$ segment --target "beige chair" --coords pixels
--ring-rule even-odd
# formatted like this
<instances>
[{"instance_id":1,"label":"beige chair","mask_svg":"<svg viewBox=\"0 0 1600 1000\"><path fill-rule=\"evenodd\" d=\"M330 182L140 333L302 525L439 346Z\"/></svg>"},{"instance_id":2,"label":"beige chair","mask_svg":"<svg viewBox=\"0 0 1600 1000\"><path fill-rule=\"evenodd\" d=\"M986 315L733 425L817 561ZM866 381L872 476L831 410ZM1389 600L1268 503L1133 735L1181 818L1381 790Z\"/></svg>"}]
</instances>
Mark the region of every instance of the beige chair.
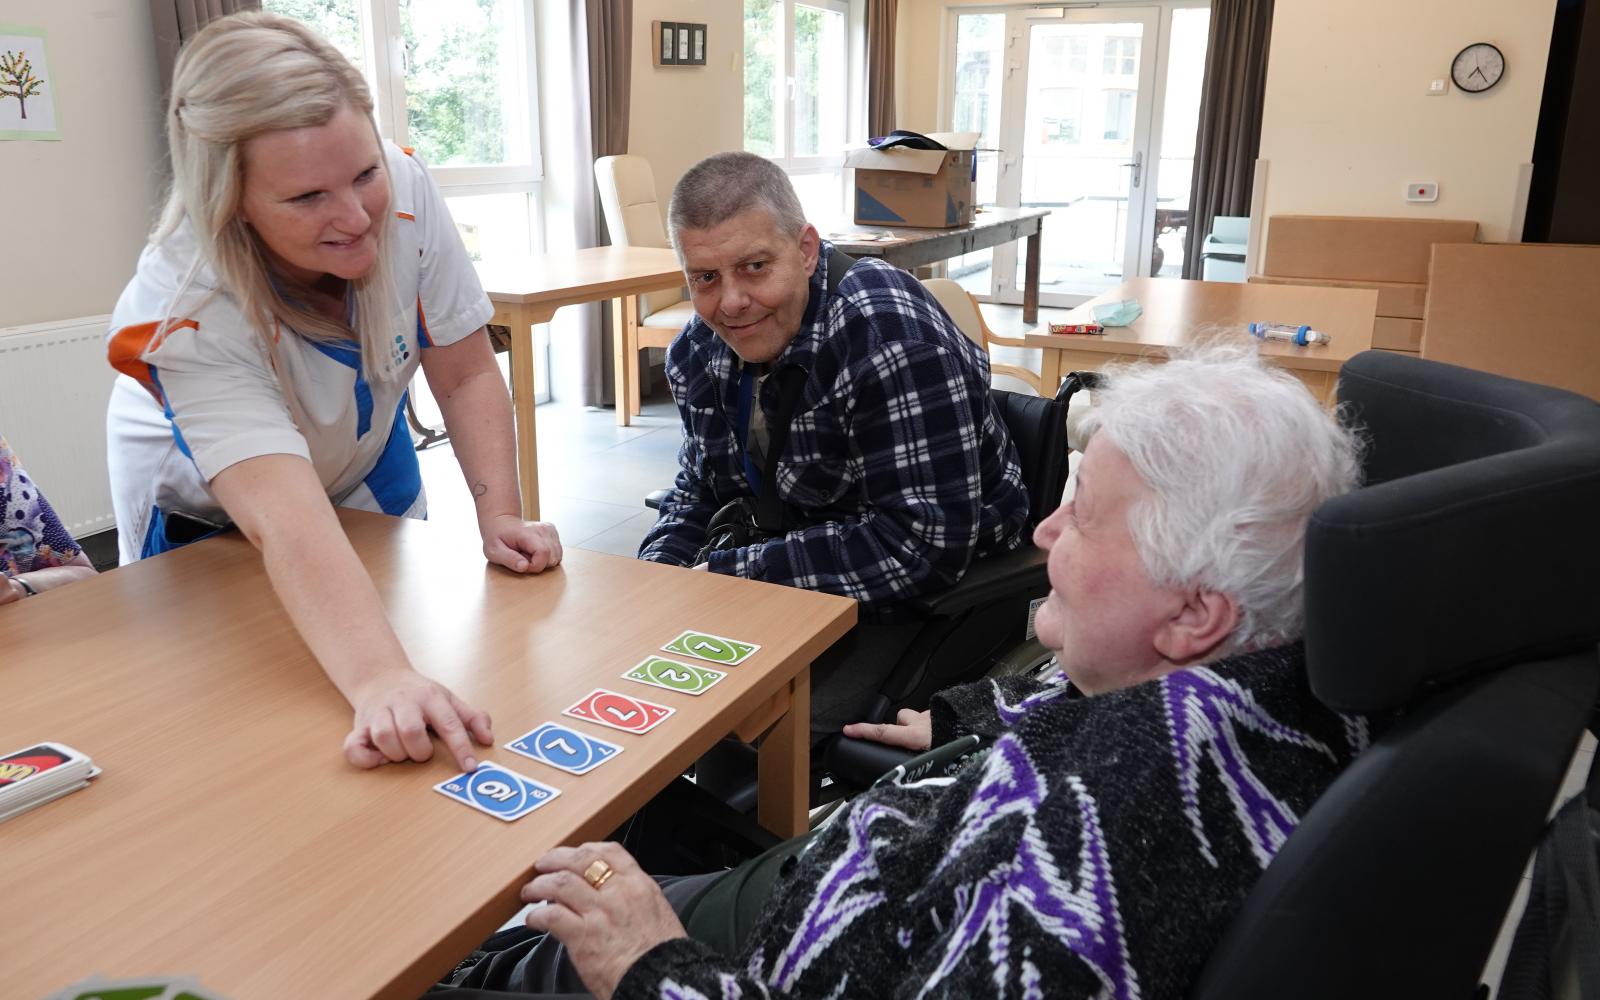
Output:
<instances>
[{"instance_id":1,"label":"beige chair","mask_svg":"<svg viewBox=\"0 0 1600 1000\"><path fill-rule=\"evenodd\" d=\"M956 281L943 278L923 279L923 284L949 315L958 328L980 347L991 354L993 345L1023 348L1027 346L1021 338L1004 337L994 334L985 322L976 299ZM991 362L991 373L1013 377L1027 384L1036 395L1043 395L1039 375L1025 367L1005 363Z\"/></svg>"},{"instance_id":2,"label":"beige chair","mask_svg":"<svg viewBox=\"0 0 1600 1000\"><path fill-rule=\"evenodd\" d=\"M596 159L594 166L595 178L612 246L669 247L649 160L637 155L615 155ZM625 320L616 335L624 337L623 357L636 358L638 351L651 347L665 348L694 315L693 307L686 299L686 290L663 290L639 296L639 321L637 327ZM627 405L631 414L640 414L639 379L630 379L632 399L616 401L619 407Z\"/></svg>"}]
</instances>

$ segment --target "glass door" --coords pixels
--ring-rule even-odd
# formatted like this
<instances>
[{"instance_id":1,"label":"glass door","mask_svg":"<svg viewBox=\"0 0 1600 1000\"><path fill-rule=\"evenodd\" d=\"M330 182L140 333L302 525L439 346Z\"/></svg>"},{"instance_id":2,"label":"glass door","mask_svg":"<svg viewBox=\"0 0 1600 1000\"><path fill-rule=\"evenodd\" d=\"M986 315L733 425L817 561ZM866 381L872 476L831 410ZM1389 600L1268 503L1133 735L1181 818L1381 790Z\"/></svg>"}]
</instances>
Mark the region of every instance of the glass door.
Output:
<instances>
[{"instance_id":1,"label":"glass door","mask_svg":"<svg viewBox=\"0 0 1600 1000\"><path fill-rule=\"evenodd\" d=\"M952 127L981 133L980 146L1000 152L979 155L978 192L980 204L1051 209L1043 230L1040 303L1049 306L1071 306L1113 287L1130 275L1179 271L1209 12L1203 2L1165 0L1161 5L1081 9L1053 7L956 14ZM1002 302L1022 301L1023 278L1020 246L1011 244L951 261L951 275L975 293Z\"/></svg>"}]
</instances>

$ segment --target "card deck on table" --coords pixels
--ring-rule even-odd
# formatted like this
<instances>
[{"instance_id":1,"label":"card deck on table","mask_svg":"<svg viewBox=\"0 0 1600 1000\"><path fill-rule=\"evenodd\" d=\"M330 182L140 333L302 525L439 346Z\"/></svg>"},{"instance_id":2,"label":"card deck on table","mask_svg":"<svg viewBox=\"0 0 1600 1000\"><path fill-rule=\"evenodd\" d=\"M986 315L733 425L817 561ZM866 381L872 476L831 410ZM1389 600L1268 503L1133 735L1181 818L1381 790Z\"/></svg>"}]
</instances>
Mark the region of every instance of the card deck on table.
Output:
<instances>
[{"instance_id":1,"label":"card deck on table","mask_svg":"<svg viewBox=\"0 0 1600 1000\"><path fill-rule=\"evenodd\" d=\"M663 657L651 656L623 674L623 678L691 695L700 695L726 676L724 672L671 660Z\"/></svg>"},{"instance_id":2,"label":"card deck on table","mask_svg":"<svg viewBox=\"0 0 1600 1000\"><path fill-rule=\"evenodd\" d=\"M488 814L509 822L517 819L548 803L560 794L559 790L542 784L501 766L483 761L475 771L462 774L433 786L438 792Z\"/></svg>"},{"instance_id":3,"label":"card deck on table","mask_svg":"<svg viewBox=\"0 0 1600 1000\"><path fill-rule=\"evenodd\" d=\"M691 656L723 665L732 666L742 663L762 647L758 645L692 630L686 630L670 642L661 647L663 651Z\"/></svg>"},{"instance_id":4,"label":"card deck on table","mask_svg":"<svg viewBox=\"0 0 1600 1000\"><path fill-rule=\"evenodd\" d=\"M86 786L90 778L99 773L88 756L63 744L52 742L42 742L0 757L0 820L4 820Z\"/></svg>"},{"instance_id":5,"label":"card deck on table","mask_svg":"<svg viewBox=\"0 0 1600 1000\"><path fill-rule=\"evenodd\" d=\"M562 713L566 715L632 733L641 734L649 731L673 714L675 710L669 707L634 698L604 689L596 689Z\"/></svg>"},{"instance_id":6,"label":"card deck on table","mask_svg":"<svg viewBox=\"0 0 1600 1000\"><path fill-rule=\"evenodd\" d=\"M521 737L504 745L508 749L572 774L584 774L616 756L624 748L551 721L540 726Z\"/></svg>"}]
</instances>

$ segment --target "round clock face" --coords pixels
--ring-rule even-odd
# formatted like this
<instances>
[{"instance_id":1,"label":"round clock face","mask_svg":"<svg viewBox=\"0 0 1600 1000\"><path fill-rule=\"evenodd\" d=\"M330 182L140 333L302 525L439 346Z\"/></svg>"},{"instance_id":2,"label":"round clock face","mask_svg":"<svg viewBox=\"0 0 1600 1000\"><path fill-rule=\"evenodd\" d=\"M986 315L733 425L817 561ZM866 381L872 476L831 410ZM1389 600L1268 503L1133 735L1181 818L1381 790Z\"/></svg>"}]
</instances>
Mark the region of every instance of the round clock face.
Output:
<instances>
[{"instance_id":1,"label":"round clock face","mask_svg":"<svg viewBox=\"0 0 1600 1000\"><path fill-rule=\"evenodd\" d=\"M1467 46L1454 59L1451 69L1452 80L1459 89L1473 93L1486 91L1500 81L1505 71L1505 59L1500 50L1492 44L1481 42Z\"/></svg>"}]
</instances>

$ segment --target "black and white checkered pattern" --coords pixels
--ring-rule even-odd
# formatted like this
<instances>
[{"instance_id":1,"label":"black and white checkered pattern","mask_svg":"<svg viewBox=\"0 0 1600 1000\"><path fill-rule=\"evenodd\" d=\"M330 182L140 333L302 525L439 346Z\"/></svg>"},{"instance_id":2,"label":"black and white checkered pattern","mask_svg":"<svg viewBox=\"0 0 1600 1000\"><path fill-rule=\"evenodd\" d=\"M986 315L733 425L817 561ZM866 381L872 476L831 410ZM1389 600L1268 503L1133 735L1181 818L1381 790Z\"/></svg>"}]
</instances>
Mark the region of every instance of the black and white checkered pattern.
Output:
<instances>
[{"instance_id":1,"label":"black and white checkered pattern","mask_svg":"<svg viewBox=\"0 0 1600 1000\"><path fill-rule=\"evenodd\" d=\"M942 589L957 581L973 558L1020 545L1028 504L1016 453L990 395L987 354L961 333L915 277L874 259L858 260L830 297L824 289L831 246L824 244L802 328L773 365L800 364L809 373L777 471L787 536L711 555L711 570L853 597L880 614L897 601ZM736 432L740 361L698 316L669 347L666 372L686 430L675 487L641 546L639 557L686 566L702 545L707 521L719 506L752 494ZM777 407L778 386L768 379L759 399L770 426Z\"/></svg>"}]
</instances>

